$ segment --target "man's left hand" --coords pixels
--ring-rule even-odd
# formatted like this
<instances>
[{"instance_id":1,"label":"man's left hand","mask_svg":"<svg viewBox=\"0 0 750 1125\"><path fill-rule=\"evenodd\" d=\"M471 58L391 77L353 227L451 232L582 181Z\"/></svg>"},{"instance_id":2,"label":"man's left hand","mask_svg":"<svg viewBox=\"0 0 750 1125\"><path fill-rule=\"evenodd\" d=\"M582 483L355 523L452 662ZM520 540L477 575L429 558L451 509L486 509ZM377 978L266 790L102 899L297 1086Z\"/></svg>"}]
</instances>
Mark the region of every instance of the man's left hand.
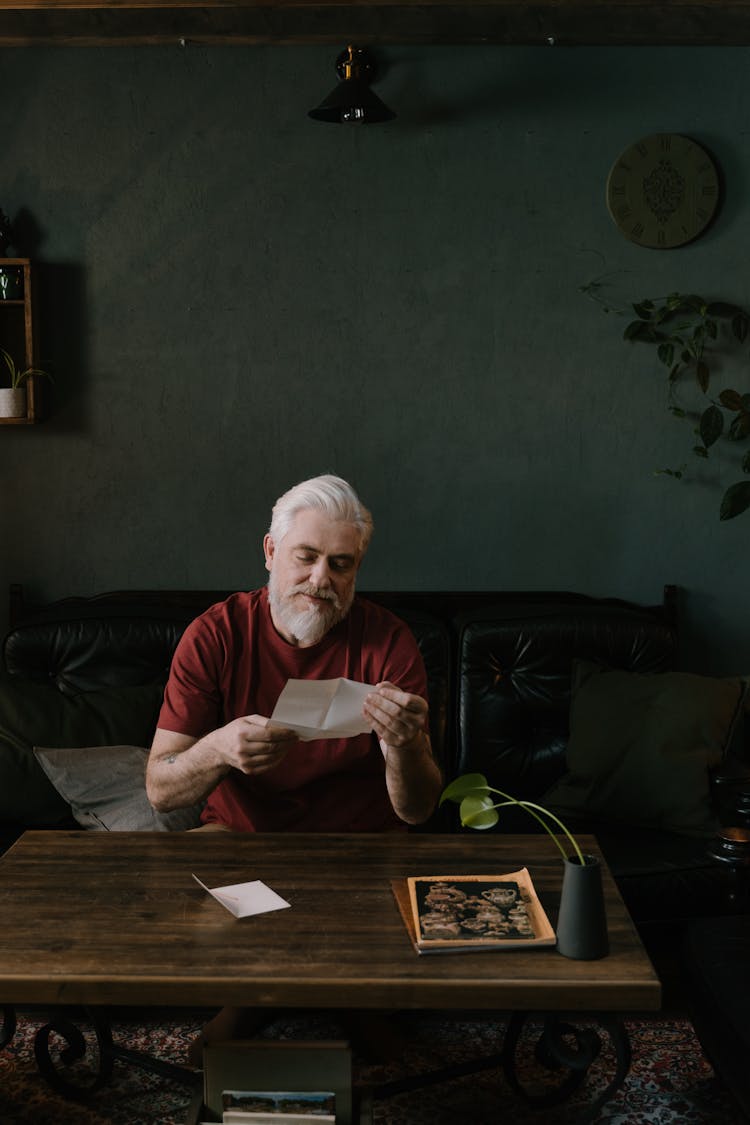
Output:
<instances>
[{"instance_id":1,"label":"man's left hand","mask_svg":"<svg viewBox=\"0 0 750 1125\"><path fill-rule=\"evenodd\" d=\"M428 709L427 703L422 697L405 692L388 682L381 682L366 698L363 710L366 718L371 721L376 735L384 748L404 748L410 746L426 728Z\"/></svg>"}]
</instances>

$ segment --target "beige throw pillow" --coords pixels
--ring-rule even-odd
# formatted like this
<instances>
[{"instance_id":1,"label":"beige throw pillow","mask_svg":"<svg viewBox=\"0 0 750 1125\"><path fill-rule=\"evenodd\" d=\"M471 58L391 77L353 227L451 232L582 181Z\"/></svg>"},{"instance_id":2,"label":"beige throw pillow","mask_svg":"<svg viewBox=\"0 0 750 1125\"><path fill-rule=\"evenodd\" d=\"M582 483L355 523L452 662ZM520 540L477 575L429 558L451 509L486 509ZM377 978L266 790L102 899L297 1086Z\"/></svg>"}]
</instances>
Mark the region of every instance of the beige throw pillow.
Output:
<instances>
[{"instance_id":1,"label":"beige throw pillow","mask_svg":"<svg viewBox=\"0 0 750 1125\"><path fill-rule=\"evenodd\" d=\"M748 679L740 677L722 679L681 672L642 674L606 668L581 660L574 665L569 740L567 751L568 771L540 800L560 815L583 816L614 824L662 829L685 834L708 834L717 826L710 802L709 771L722 761L743 708Z\"/></svg>"}]
</instances>

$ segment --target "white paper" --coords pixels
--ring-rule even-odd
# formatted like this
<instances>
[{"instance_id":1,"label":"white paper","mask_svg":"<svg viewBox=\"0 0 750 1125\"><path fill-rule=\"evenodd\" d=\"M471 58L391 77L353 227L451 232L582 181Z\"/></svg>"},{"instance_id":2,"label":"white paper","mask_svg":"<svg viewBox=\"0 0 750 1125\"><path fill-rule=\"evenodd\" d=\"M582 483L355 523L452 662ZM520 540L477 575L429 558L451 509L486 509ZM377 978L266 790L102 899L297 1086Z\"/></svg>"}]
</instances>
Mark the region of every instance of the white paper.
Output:
<instances>
[{"instance_id":1,"label":"white paper","mask_svg":"<svg viewBox=\"0 0 750 1125\"><path fill-rule=\"evenodd\" d=\"M199 885L211 895L236 917L241 918L275 910L290 907L289 903L261 881L254 881L210 889L193 872L193 877Z\"/></svg>"},{"instance_id":2,"label":"white paper","mask_svg":"<svg viewBox=\"0 0 750 1125\"><path fill-rule=\"evenodd\" d=\"M374 689L374 685L360 683L344 678L316 681L289 679L282 691L269 721L269 726L294 730L304 740L351 737L372 731L372 725L361 715L366 696Z\"/></svg>"}]
</instances>

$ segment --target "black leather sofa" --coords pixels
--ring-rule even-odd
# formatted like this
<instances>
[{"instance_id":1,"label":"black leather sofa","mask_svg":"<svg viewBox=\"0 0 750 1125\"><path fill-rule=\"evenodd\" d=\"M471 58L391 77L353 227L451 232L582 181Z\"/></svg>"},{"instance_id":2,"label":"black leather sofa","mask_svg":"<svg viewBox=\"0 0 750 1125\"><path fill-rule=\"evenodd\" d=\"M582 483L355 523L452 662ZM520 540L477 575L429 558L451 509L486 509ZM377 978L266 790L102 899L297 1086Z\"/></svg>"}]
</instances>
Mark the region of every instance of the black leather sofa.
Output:
<instances>
[{"instance_id":1,"label":"black leather sofa","mask_svg":"<svg viewBox=\"0 0 750 1125\"><path fill-rule=\"evenodd\" d=\"M676 591L667 586L663 602L653 607L571 593L365 593L393 609L412 626L428 669L433 744L448 781L464 772L482 772L492 785L523 799L540 800L566 772L574 665L582 661L651 678L674 668L677 654ZM41 605L29 604L18 585L11 591L11 627L2 645L4 672L0 681L0 786L3 755L13 755L16 793L0 797L0 842L6 845L25 828L72 825L71 812L41 772L30 747L62 745L149 744L172 652L188 621L227 592L120 592ZM712 821L691 834L640 824L636 801L631 823L591 814L585 808L569 819L572 829L595 831L634 919L644 934L683 926L689 917L727 912L727 869L709 856L716 825L732 822L735 783L709 789L723 798L712 807ZM442 807L423 831L462 831L454 805ZM503 815L498 830L532 832L536 824L526 816ZM603 747L613 733L601 730Z\"/></svg>"}]
</instances>

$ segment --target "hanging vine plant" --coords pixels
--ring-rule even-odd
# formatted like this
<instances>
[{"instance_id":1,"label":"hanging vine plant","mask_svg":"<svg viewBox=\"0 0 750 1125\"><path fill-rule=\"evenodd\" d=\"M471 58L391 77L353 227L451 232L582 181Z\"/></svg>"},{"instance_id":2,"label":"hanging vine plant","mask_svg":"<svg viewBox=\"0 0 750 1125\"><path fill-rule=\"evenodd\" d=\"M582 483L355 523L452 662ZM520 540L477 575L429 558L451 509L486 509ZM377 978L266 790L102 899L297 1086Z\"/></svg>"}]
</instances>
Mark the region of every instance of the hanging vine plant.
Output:
<instances>
[{"instance_id":1,"label":"hanging vine plant","mask_svg":"<svg viewBox=\"0 0 750 1125\"><path fill-rule=\"evenodd\" d=\"M677 418L694 419L696 415L683 407L678 398L678 385L686 376L693 377L708 404L699 410L694 432L697 439L691 450L696 457L707 459L711 449L721 437L735 443L745 441L750 435L750 394L726 387L715 394L714 387L718 375L717 362L720 356L743 346L750 331L750 314L734 304L709 301L701 296L675 292L661 298L646 298L630 306L630 310L617 309L603 298L603 281L597 280L581 287L583 292L602 306L606 312L634 311L636 318L627 324L623 334L624 340L649 344L655 348L657 360L663 365L668 377L668 409ZM750 507L750 450L741 459L741 471L749 477L729 485L722 497L719 514L721 520L732 519ZM685 465L676 469L660 469L658 473L680 479L685 475Z\"/></svg>"}]
</instances>

